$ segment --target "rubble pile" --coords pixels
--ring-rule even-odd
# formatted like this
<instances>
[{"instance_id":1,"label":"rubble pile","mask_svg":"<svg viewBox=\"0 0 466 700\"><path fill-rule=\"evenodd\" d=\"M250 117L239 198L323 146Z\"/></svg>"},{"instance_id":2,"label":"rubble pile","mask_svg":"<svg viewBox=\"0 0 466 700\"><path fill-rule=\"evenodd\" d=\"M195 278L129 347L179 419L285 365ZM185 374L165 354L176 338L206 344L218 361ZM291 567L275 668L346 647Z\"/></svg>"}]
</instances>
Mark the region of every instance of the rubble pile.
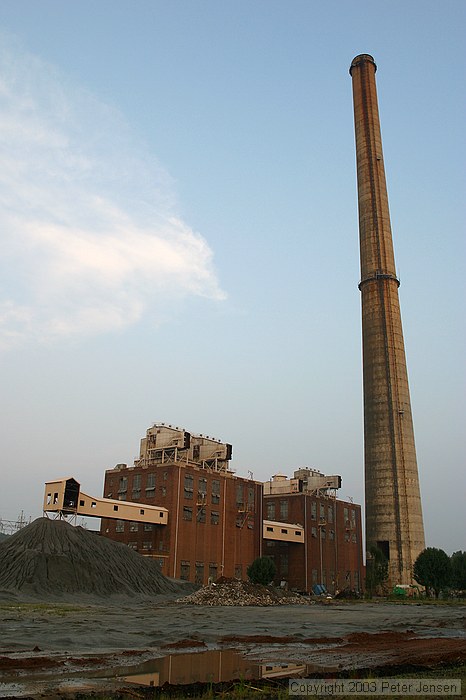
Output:
<instances>
[{"instance_id":1,"label":"rubble pile","mask_svg":"<svg viewBox=\"0 0 466 700\"><path fill-rule=\"evenodd\" d=\"M117 543L79 527L74 527L65 521L40 518L0 543L0 590L13 591L44 599L84 594L106 599L110 596L150 596L168 593L180 594L187 589L184 584L166 578L160 571L158 563L137 553L123 544Z\"/></svg>"},{"instance_id":2,"label":"rubble pile","mask_svg":"<svg viewBox=\"0 0 466 700\"><path fill-rule=\"evenodd\" d=\"M314 603L311 599L292 592L270 586L265 586L231 578L222 577L215 582L201 588L187 597L179 599L175 602L193 605L208 606L265 606L288 605L308 605Z\"/></svg>"}]
</instances>

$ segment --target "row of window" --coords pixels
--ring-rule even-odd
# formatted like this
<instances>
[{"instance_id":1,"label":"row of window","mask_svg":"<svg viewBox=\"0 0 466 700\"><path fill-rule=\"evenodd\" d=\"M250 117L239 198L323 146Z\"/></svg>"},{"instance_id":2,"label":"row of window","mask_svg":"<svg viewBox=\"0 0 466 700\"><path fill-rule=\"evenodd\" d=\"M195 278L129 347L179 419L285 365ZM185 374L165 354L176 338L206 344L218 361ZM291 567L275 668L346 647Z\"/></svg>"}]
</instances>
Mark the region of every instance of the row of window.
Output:
<instances>
[{"instance_id":1,"label":"row of window","mask_svg":"<svg viewBox=\"0 0 466 700\"><path fill-rule=\"evenodd\" d=\"M265 506L267 519L274 520L278 517L283 520L289 517L289 499L277 499L266 501ZM330 524L334 522L334 504L328 505L324 503L317 503L317 501L311 501L310 508L310 516L311 520L317 520L318 504L319 506L319 520ZM346 506L344 509L344 519L346 525L356 528L356 513L355 509L349 510Z\"/></svg>"},{"instance_id":2,"label":"row of window","mask_svg":"<svg viewBox=\"0 0 466 700\"><path fill-rule=\"evenodd\" d=\"M144 483L145 496L148 498L155 496L156 482L156 472L149 472L145 474L145 485ZM132 474L130 495L133 500L141 497L142 487L142 474ZM128 476L120 476L118 484L118 496L119 500L126 500L128 491ZM161 479L165 482L168 478L168 472L166 471L161 472ZM109 479L108 485L110 489L114 487L113 479Z\"/></svg>"},{"instance_id":3,"label":"row of window","mask_svg":"<svg viewBox=\"0 0 466 700\"><path fill-rule=\"evenodd\" d=\"M207 571L209 581L214 582L221 573L222 567L214 562L210 562L207 567L203 562L197 561L193 564L188 560L182 560L180 566L180 578L187 581L191 580L192 573L194 573L194 583L201 585L204 581L204 575ZM235 578L242 579L243 569L242 565L235 565Z\"/></svg>"},{"instance_id":4,"label":"row of window","mask_svg":"<svg viewBox=\"0 0 466 700\"><path fill-rule=\"evenodd\" d=\"M191 521L196 520L197 522L204 523L206 522L206 507L198 507L197 509L193 509L193 507L185 506L183 508L183 520L187 521ZM210 524L215 525L219 524L219 512L211 510L210 515Z\"/></svg>"},{"instance_id":5,"label":"row of window","mask_svg":"<svg viewBox=\"0 0 466 700\"><path fill-rule=\"evenodd\" d=\"M126 525L128 525L129 532L138 532L140 526L146 532L151 532L155 530L155 526L151 523L140 523L133 521L126 522L122 520L117 520L116 522L115 531L118 533L124 533L125 531Z\"/></svg>"},{"instance_id":6,"label":"row of window","mask_svg":"<svg viewBox=\"0 0 466 700\"><path fill-rule=\"evenodd\" d=\"M189 473L184 476L184 498L188 500L192 500L194 496L194 476ZM197 484L197 492L198 498L204 502L206 502L207 498L208 485L207 478L199 476ZM211 481L211 503L216 506L220 501L220 480L215 479Z\"/></svg>"},{"instance_id":7,"label":"row of window","mask_svg":"<svg viewBox=\"0 0 466 700\"><path fill-rule=\"evenodd\" d=\"M335 541L335 530L332 529L326 530L326 528L320 527L311 527L311 536L314 538L318 538L318 529L320 532L320 536L322 540L327 539L327 534L329 541ZM356 532L345 531L345 542L357 543L357 537ZM272 541L268 541L267 544L268 547L273 547L275 543ZM283 534L288 534L288 529L280 529ZM267 527L267 532L273 532L274 528L272 527ZM298 530L294 533L298 536Z\"/></svg>"}]
</instances>

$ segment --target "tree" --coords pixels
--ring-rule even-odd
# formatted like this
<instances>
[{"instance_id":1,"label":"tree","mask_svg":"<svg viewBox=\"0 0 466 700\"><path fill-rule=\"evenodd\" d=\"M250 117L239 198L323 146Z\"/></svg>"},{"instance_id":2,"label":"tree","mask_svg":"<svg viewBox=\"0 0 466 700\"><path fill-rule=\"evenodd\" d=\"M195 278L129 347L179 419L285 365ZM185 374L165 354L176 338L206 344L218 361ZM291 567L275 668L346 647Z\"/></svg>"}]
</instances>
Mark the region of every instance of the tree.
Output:
<instances>
[{"instance_id":1,"label":"tree","mask_svg":"<svg viewBox=\"0 0 466 700\"><path fill-rule=\"evenodd\" d=\"M446 553L440 549L429 547L421 552L414 563L413 574L416 581L428 589L433 589L436 598L438 598L441 590L451 585L451 566L450 559Z\"/></svg>"},{"instance_id":2,"label":"tree","mask_svg":"<svg viewBox=\"0 0 466 700\"><path fill-rule=\"evenodd\" d=\"M373 594L378 592L378 589L382 588L387 580L388 576L388 561L381 549L380 549L374 545L370 547L366 563L366 590L370 598L372 598Z\"/></svg>"},{"instance_id":3,"label":"tree","mask_svg":"<svg viewBox=\"0 0 466 700\"><path fill-rule=\"evenodd\" d=\"M265 556L255 559L254 562L247 568L247 575L252 583L257 584L268 585L274 579L276 572L276 567L272 558Z\"/></svg>"},{"instance_id":4,"label":"tree","mask_svg":"<svg viewBox=\"0 0 466 700\"><path fill-rule=\"evenodd\" d=\"M451 564L452 576L451 584L457 591L466 591L466 552L458 551L453 553L450 559Z\"/></svg>"}]
</instances>

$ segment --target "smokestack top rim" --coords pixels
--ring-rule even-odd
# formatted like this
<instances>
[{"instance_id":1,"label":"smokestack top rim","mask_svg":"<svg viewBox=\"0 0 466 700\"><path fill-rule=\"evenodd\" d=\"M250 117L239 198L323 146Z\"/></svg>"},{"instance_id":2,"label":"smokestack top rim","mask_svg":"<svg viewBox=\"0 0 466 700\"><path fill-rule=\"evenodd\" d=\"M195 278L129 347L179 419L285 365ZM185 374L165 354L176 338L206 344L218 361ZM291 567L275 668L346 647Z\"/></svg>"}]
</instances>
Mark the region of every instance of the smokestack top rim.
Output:
<instances>
[{"instance_id":1,"label":"smokestack top rim","mask_svg":"<svg viewBox=\"0 0 466 700\"><path fill-rule=\"evenodd\" d=\"M353 59L350 66L349 71L350 75L352 75L352 69L358 66L363 63L372 63L374 66L374 72L378 69L374 59L371 55L367 54L360 54Z\"/></svg>"}]
</instances>

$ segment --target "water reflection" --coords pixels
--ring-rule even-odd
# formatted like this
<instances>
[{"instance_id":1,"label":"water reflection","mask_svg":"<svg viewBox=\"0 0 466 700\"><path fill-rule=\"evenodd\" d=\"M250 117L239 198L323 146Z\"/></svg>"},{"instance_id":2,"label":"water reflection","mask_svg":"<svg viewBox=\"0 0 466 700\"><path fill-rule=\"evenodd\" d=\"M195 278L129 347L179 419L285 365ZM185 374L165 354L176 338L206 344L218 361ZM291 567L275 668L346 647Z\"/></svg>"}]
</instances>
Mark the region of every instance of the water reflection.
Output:
<instances>
[{"instance_id":1,"label":"water reflection","mask_svg":"<svg viewBox=\"0 0 466 700\"><path fill-rule=\"evenodd\" d=\"M273 678L291 676L296 677L306 672L306 666L292 663L273 663L261 664L253 663L246 659L239 653L233 650L215 650L203 652L176 654L148 661L131 668L118 669L116 675L119 681L140 685L157 686L167 683L174 685L184 685L198 682L205 683L227 681L241 678L247 680L263 678Z\"/></svg>"}]
</instances>

